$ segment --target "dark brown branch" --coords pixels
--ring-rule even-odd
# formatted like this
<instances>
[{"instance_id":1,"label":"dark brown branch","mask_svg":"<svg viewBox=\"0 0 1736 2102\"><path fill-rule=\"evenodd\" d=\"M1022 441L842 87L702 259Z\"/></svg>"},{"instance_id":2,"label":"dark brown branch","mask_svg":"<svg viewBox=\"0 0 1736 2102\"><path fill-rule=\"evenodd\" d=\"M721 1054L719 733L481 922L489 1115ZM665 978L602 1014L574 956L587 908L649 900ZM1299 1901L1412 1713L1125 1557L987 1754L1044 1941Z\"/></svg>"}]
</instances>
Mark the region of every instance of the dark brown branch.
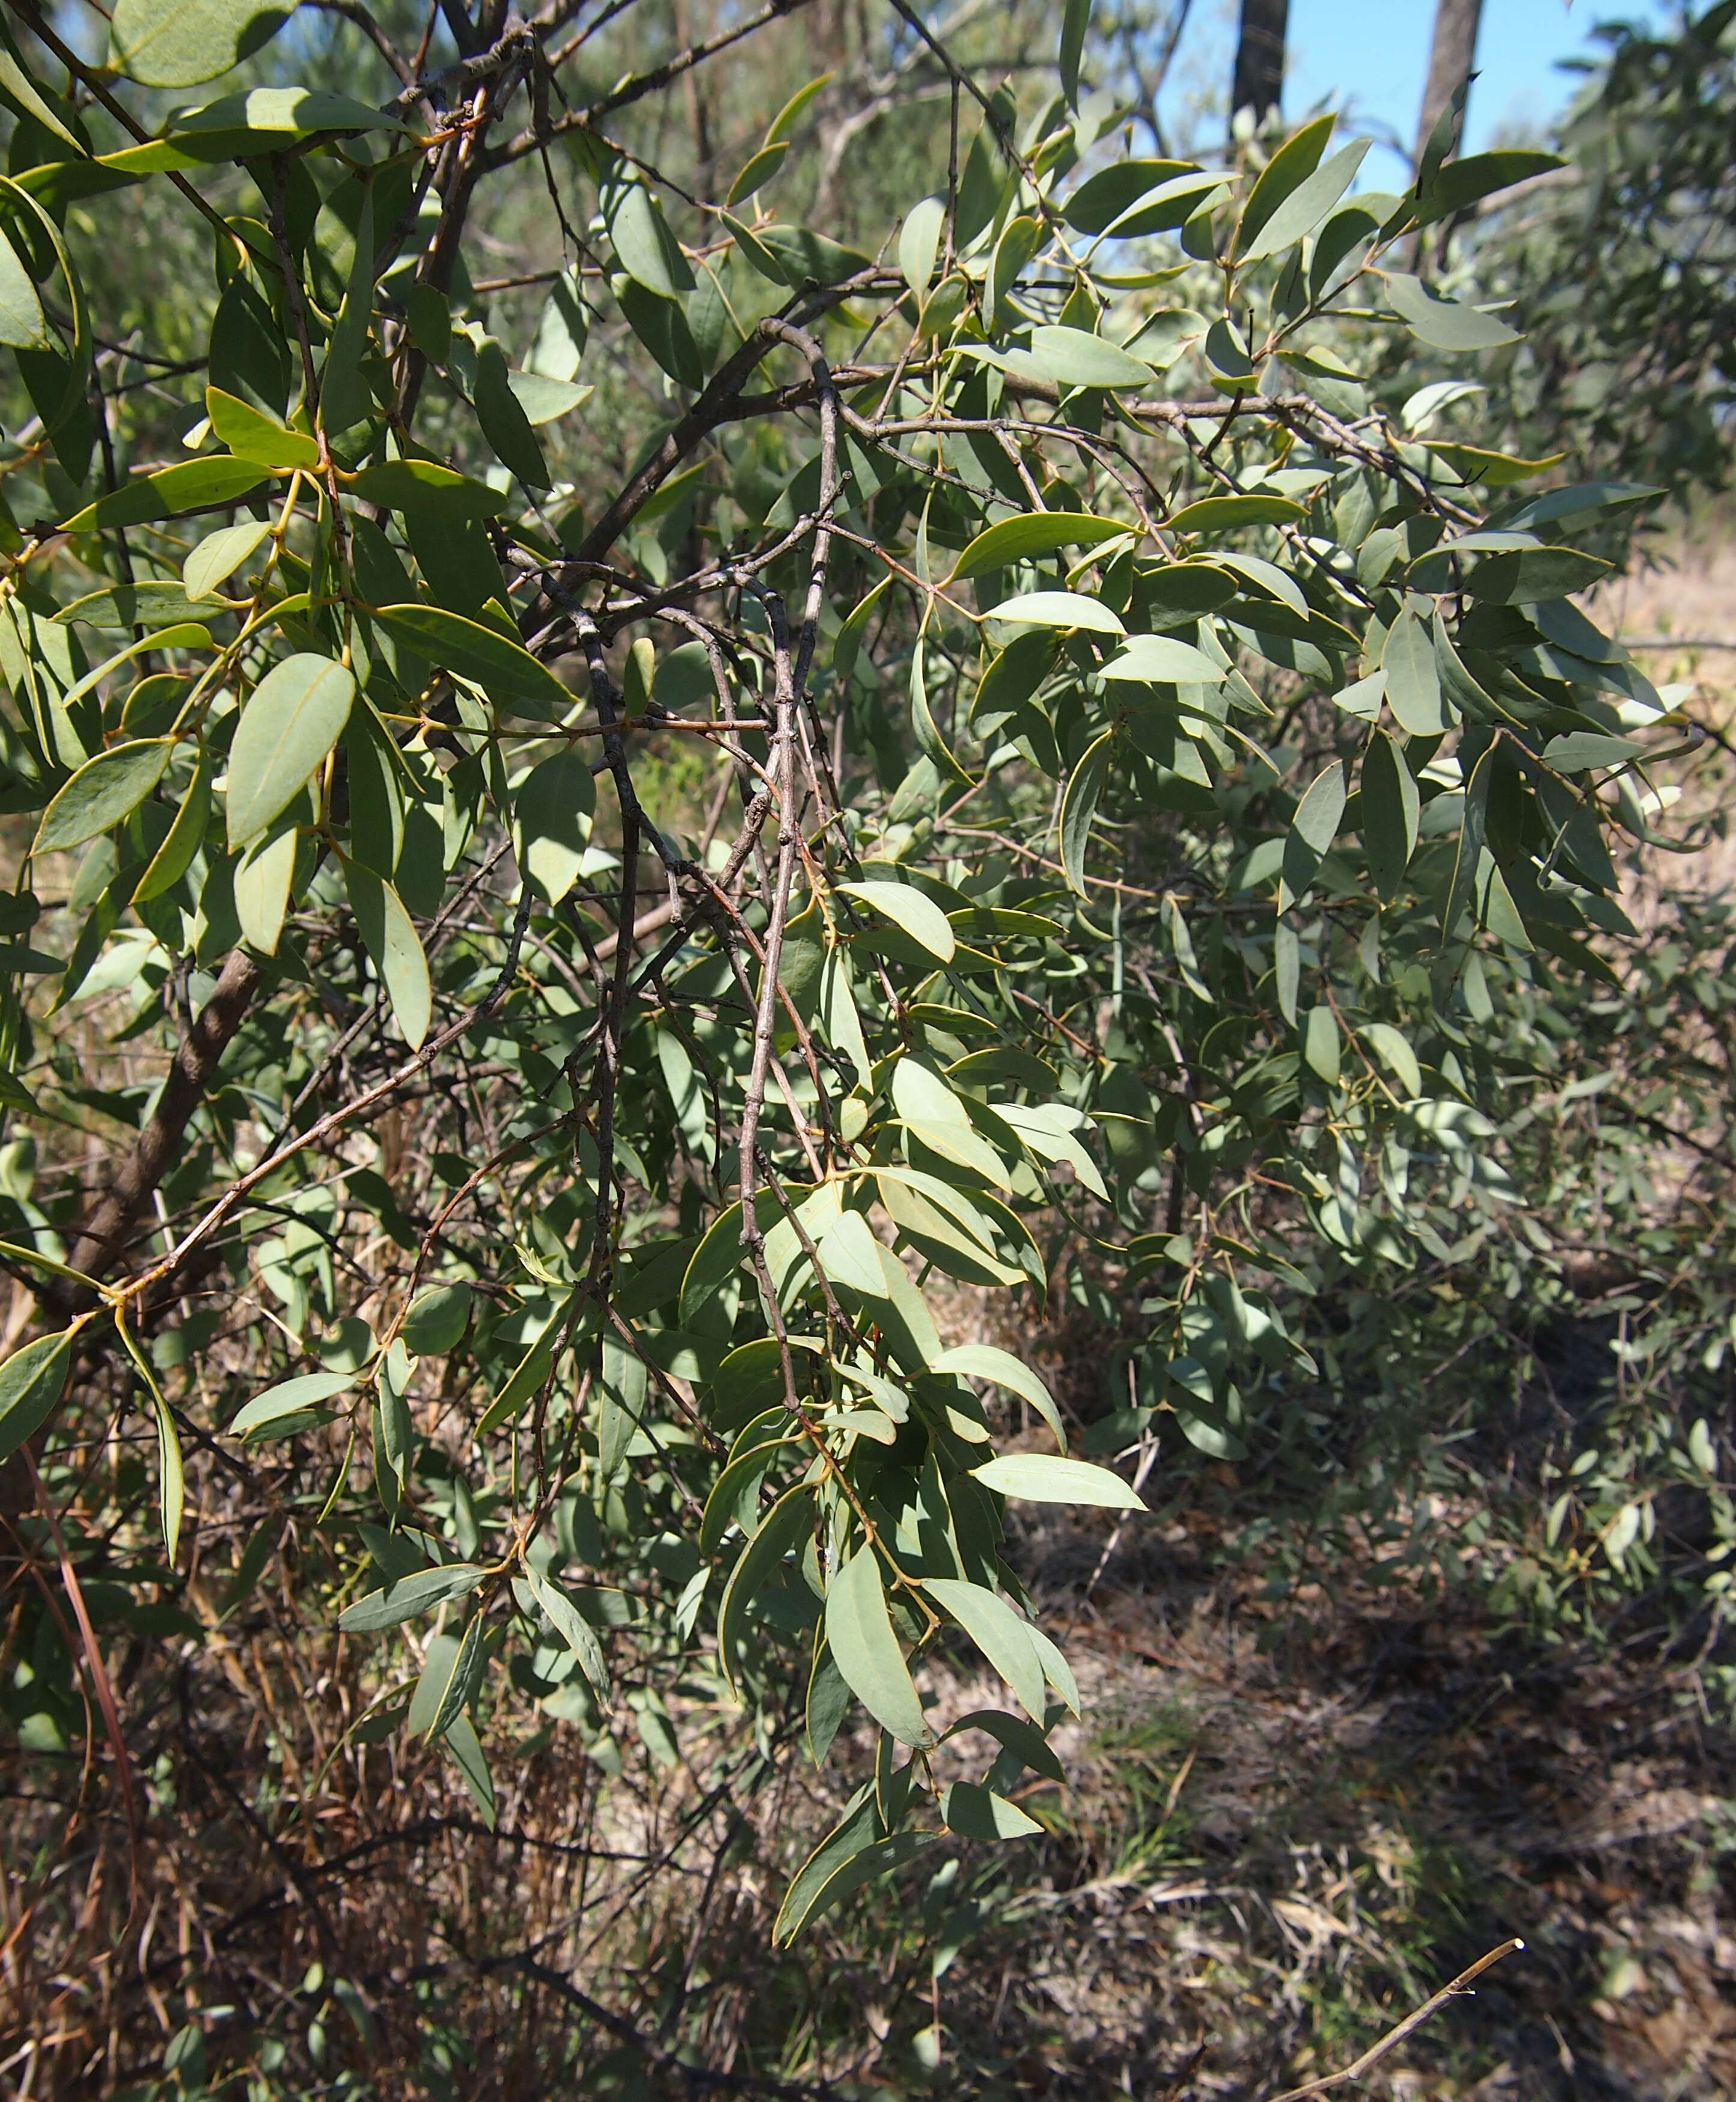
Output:
<instances>
[{"instance_id":1,"label":"dark brown branch","mask_svg":"<svg viewBox=\"0 0 1736 2102\"><path fill-rule=\"evenodd\" d=\"M180 1043L153 1114L73 1243L71 1266L97 1277L114 1266L134 1223L179 1153L188 1123L204 1098L211 1075L239 1027L260 978L258 966L239 948L228 958L211 995Z\"/></svg>"}]
</instances>

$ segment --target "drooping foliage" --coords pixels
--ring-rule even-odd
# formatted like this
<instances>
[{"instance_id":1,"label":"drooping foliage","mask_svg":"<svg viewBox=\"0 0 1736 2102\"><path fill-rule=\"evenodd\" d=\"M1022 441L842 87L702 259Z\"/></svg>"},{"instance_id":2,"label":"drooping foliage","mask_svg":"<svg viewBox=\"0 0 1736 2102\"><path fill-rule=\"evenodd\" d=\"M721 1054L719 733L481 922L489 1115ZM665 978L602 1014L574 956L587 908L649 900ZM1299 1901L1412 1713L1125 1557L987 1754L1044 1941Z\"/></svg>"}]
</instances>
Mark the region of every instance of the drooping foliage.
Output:
<instances>
[{"instance_id":1,"label":"drooping foliage","mask_svg":"<svg viewBox=\"0 0 1736 2102\"><path fill-rule=\"evenodd\" d=\"M1388 414L1361 376L1408 345L1478 368L1514 327L1414 273L1415 237L1552 165L1533 153L1430 157L1402 197L1354 188L1365 148L1313 122L1256 166L1131 157L1109 97L1080 90L1088 9L1070 4L1039 88L995 84L897 0L876 24L887 109L911 126L906 188L808 222L802 168L845 120L792 7L654 51L568 7L344 31L348 90L296 80L303 17L252 61L264 84L167 109L139 89L196 89L273 25L211 1L122 4L107 69L33 16L0 64L14 128L0 202L0 335L16 359L0 610L6 805L17 851L6 925L4 1263L24 1295L0 1405L26 1670L2 1689L13 1728L46 1755L83 1737L81 1646L21 1573L100 1540L103 1610L140 1639L210 1640L259 1585L290 1582L309 1637L370 1661L336 1758L401 1731L442 1745L490 1824L529 1732L574 1732L604 1772L631 1747L742 1772L859 1754L861 1781L782 1900L781 1939L945 1838L994 1843L1034 1829L1016 1798L1078 1689L1003 1547L1009 1506L1069 1506L1138 1525L1144 1499L1112 1461L1171 1434L1225 1460L1244 1451L1249 1393L1282 1396L1314 1368L1279 1302L1328 1275L1362 1288L1479 1245L1512 1192L1488 1118L1526 1003L1607 971L1593 944L1625 927L1614 853L1662 827L1680 719L1572 599L1608 569L1577 543L1654 492L1596 477L1530 492L1534 462L1427 434L1440 387ZM1123 1404L1078 1435L1017 1341L1061 1295L1139 1308ZM777 86L739 140L666 142L684 81L750 38ZM944 1653L980 1658L1000 1705L936 1724L923 1667ZM153 228L193 270L160 340L153 258L119 240ZM531 222L547 264L491 280L498 228ZM252 1497L244 1536L206 1529L235 1483Z\"/></svg>"}]
</instances>

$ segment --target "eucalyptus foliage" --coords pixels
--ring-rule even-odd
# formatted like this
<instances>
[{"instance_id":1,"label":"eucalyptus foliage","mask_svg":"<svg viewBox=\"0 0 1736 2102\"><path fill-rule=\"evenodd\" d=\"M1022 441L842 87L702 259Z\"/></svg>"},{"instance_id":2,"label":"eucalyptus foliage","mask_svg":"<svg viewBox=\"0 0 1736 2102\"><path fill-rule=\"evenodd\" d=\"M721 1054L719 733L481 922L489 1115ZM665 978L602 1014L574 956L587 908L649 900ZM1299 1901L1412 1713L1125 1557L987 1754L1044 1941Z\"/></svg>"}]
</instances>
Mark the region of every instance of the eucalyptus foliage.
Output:
<instances>
[{"instance_id":1,"label":"eucalyptus foliage","mask_svg":"<svg viewBox=\"0 0 1736 2102\"><path fill-rule=\"evenodd\" d=\"M492 1820L511 1714L574 1731L606 1768L628 1741L701 1760L716 1716L742 1711L761 1765L875 1745L844 1813L788 1889L782 1936L946 1834L992 1843L1034 1829L1015 1798L1078 1691L1003 1549L1009 1511L1058 1505L1136 1526L1144 1499L1110 1461L1158 1427L1218 1457L1242 1450L1246 1395L1310 1370L1278 1302L1322 1257L1367 1288L1486 1227L1510 1193L1481 1102L1495 1003L1604 971L1591 943L1623 927L1612 848L1658 833L1680 718L1572 600L1607 566L1575 543L1653 492L1628 481L1527 488L1536 463L1428 434L1454 381L1384 413L1360 377L1397 345L1478 366L1516 339L1508 319L1415 275L1416 236L1551 166L1547 155L1431 153L1402 197L1356 188L1364 148L1314 121L1256 167L1133 157L1109 97L1081 93L1088 7L1070 0L1040 89L981 79L897 0L884 33L940 78L939 183L868 228L806 224L789 202L825 81L798 91L701 190L669 175L652 119L696 66L746 37L800 52L804 18L788 4L604 82L572 7L451 9L418 51L373 25L392 97L290 83L300 24L264 51L277 83L175 104L279 24L224 0L121 0L102 64L33 16L0 63L13 131L0 204L0 328L27 399L7 462L0 756L19 856L4 914L5 1262L40 1310L0 1374L0 1448L51 1475L113 1382L155 1438L153 1541L135 1497L110 1534L108 1575L151 1613L199 1548L201 1486L240 1472L268 1497L226 1611L296 1541L303 1610L379 1658L378 1697L353 1728L437 1741ZM1125 1405L1078 1441L1018 1337L1102 1279L1140 1309ZM86 289L126 281L111 232L137 202L205 268L191 348L161 353ZM490 197L544 214L558 268L489 289ZM32 1742L69 1741L83 1726L68 1656L3 1692ZM986 1667L998 1702L937 1728L923 1665L943 1652ZM108 1149L91 1192L60 1168L79 1125ZM108 1048L149 1047L160 1084L112 1086Z\"/></svg>"}]
</instances>

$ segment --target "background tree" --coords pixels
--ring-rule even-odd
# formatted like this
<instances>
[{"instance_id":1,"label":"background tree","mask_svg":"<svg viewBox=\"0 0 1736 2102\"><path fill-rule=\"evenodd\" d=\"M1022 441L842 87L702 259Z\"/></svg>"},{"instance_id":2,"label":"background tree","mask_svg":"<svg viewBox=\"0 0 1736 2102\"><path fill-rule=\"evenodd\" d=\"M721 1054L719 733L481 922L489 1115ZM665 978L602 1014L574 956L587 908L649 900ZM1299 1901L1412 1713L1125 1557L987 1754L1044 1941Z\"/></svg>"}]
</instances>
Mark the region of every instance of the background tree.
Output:
<instances>
[{"instance_id":1,"label":"background tree","mask_svg":"<svg viewBox=\"0 0 1736 2102\"><path fill-rule=\"evenodd\" d=\"M1289 0L1241 0L1231 94L1232 115L1245 109L1251 111L1257 126L1280 105L1284 73Z\"/></svg>"},{"instance_id":2,"label":"background tree","mask_svg":"<svg viewBox=\"0 0 1736 2102\"><path fill-rule=\"evenodd\" d=\"M1473 68L1483 0L1437 0L1428 62L1416 135L1415 161L1419 166L1437 124L1462 90L1468 89ZM1459 132L1464 125L1462 104ZM1458 133L1451 143L1457 147Z\"/></svg>"}]
</instances>

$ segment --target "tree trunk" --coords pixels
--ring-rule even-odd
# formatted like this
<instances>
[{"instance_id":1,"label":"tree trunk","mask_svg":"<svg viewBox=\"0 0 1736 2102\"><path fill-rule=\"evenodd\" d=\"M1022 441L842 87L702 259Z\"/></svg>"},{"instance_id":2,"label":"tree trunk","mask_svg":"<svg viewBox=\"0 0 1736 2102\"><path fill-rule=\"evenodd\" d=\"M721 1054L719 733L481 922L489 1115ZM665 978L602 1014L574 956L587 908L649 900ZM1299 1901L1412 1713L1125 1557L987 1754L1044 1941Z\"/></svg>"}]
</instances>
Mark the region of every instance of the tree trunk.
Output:
<instances>
[{"instance_id":1,"label":"tree trunk","mask_svg":"<svg viewBox=\"0 0 1736 2102\"><path fill-rule=\"evenodd\" d=\"M1437 122L1472 72L1483 0L1437 0L1429 64L1420 112L1414 160L1419 166Z\"/></svg>"},{"instance_id":2,"label":"tree trunk","mask_svg":"<svg viewBox=\"0 0 1736 2102\"><path fill-rule=\"evenodd\" d=\"M1232 116L1246 108L1252 110L1257 125L1281 104L1289 0L1242 0L1231 100Z\"/></svg>"}]
</instances>

